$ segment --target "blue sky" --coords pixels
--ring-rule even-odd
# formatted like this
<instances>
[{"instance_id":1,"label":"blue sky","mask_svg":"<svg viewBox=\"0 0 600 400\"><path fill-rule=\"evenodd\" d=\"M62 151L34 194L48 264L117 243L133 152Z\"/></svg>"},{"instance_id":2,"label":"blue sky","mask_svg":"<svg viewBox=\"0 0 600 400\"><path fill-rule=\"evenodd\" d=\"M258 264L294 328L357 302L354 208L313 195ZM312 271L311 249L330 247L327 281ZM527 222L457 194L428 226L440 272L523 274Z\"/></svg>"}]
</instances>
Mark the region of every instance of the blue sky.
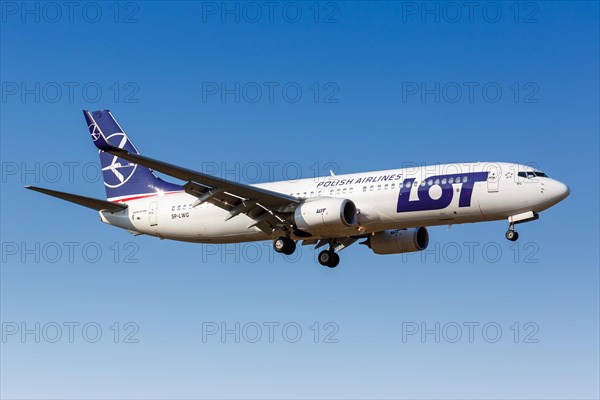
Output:
<instances>
[{"instance_id":1,"label":"blue sky","mask_svg":"<svg viewBox=\"0 0 600 400\"><path fill-rule=\"evenodd\" d=\"M0 41L2 190L1 194L1 397L11 398L599 398L598 152L599 148L599 10L597 2L482 3L470 11L464 3L223 3L219 2L79 3L71 10L62 3L3 2ZM361 245L344 250L340 267L332 271L317 264L311 249L288 261L270 250L270 243L229 246L194 245L133 236L100 223L92 211L25 191L22 186L32 184L100 198L105 194L97 175L98 159L80 111L84 109L110 108L142 153L180 165L247 182L328 174L329 169L344 173L457 161L510 161L534 164L571 187L570 198L541 215L541 220L520 226L520 241L513 245L504 239L505 222L432 228L430 250L421 254L377 256Z\"/></svg>"}]
</instances>

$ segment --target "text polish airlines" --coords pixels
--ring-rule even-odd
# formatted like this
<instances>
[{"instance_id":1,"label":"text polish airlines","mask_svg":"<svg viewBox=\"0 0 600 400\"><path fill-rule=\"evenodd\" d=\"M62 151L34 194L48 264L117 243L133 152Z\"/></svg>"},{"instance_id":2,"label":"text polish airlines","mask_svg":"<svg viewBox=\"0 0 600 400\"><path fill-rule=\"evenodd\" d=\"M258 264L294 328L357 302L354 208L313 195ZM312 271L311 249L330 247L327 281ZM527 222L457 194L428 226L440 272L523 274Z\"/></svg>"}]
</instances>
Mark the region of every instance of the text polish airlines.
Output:
<instances>
[{"instance_id":1,"label":"text polish airlines","mask_svg":"<svg viewBox=\"0 0 600 400\"><path fill-rule=\"evenodd\" d=\"M566 198L570 192L568 186L531 167L512 163L493 162L461 163L360 173L249 185L235 182L142 156L108 109L92 112L83 110L91 137L99 152L107 201L31 186L27 188L97 210L102 221L137 234L151 235L164 239L204 243L231 243L272 240L275 251L289 255L295 251L298 240L304 245L328 246L318 256L320 264L333 268L339 264L338 252L361 239L375 254L392 254L419 251L427 247L429 240L427 226L458 224L508 219L506 238L512 241L518 240L514 225L538 219L540 213ZM183 184L169 183L156 176L154 170L180 180Z\"/></svg>"}]
</instances>

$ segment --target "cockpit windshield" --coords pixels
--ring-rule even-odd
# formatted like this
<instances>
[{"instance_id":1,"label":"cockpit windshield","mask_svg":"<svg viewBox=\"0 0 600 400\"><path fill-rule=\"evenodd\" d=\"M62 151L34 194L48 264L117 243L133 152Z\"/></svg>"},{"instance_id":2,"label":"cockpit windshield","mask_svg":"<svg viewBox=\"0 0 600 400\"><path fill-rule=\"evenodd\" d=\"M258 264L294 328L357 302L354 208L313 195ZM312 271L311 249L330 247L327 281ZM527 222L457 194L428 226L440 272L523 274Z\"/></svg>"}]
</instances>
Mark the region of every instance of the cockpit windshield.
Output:
<instances>
[{"instance_id":1,"label":"cockpit windshield","mask_svg":"<svg viewBox=\"0 0 600 400\"><path fill-rule=\"evenodd\" d=\"M544 177L548 177L546 174L540 171L521 171L523 172L518 172L518 176L521 177L525 178Z\"/></svg>"}]
</instances>

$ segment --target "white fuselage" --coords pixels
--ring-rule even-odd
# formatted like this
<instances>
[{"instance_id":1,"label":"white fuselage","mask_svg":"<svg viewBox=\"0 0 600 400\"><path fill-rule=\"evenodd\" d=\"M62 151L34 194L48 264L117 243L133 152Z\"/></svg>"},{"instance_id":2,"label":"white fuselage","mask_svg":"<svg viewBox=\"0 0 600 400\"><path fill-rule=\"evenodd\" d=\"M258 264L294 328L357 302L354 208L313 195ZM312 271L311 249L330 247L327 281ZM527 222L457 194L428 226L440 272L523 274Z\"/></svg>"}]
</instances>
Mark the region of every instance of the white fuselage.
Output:
<instances>
[{"instance_id":1,"label":"white fuselage","mask_svg":"<svg viewBox=\"0 0 600 400\"><path fill-rule=\"evenodd\" d=\"M478 222L505 219L518 214L531 211L537 213L550 207L564 198L568 189L562 182L546 177L525 178L517 175L522 171L534 171L531 167L517 164L491 163L476 163L450 164L389 170L258 184L254 186L307 200L332 197L351 199L359 211L358 220L361 234L393 229ZM138 233L156 236L167 239L196 242L229 243L272 239L274 237L251 225L254 221L243 213L225 221L229 212L210 203L205 203L192 207L197 198L185 192L179 191L133 199L110 199L127 203L128 208L121 212L100 211L101 218L104 222ZM318 238L347 236L359 233L355 226L347 229L321 233ZM469 182L472 173L482 173L477 176L487 176L485 180Z\"/></svg>"}]
</instances>

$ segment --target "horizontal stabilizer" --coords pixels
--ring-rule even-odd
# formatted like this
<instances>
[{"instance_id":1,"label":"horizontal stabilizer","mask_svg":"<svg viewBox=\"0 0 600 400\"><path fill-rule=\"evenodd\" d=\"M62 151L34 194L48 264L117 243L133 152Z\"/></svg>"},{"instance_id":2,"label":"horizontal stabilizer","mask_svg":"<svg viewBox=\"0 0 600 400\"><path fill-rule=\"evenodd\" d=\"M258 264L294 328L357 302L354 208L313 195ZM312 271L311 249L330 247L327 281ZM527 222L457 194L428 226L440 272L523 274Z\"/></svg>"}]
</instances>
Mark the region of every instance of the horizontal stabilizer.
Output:
<instances>
[{"instance_id":1,"label":"horizontal stabilizer","mask_svg":"<svg viewBox=\"0 0 600 400\"><path fill-rule=\"evenodd\" d=\"M96 210L121 211L127 208L127 205L119 203L115 203L111 202L78 195L58 191L32 186L25 186L25 188L65 200L77 204Z\"/></svg>"}]
</instances>

